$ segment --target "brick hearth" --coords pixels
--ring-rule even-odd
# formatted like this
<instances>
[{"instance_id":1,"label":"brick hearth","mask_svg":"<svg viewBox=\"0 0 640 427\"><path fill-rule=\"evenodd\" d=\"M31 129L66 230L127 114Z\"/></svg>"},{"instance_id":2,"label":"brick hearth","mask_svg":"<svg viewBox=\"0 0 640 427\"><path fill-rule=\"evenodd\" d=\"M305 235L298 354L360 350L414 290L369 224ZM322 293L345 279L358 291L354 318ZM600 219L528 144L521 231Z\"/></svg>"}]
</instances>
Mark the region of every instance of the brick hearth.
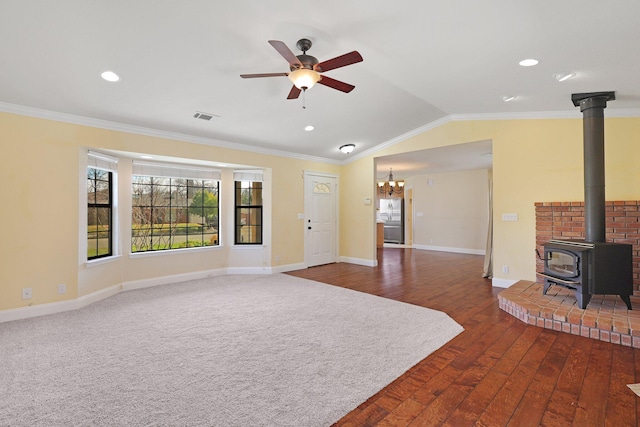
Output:
<instances>
[{"instance_id":1,"label":"brick hearth","mask_svg":"<svg viewBox=\"0 0 640 427\"><path fill-rule=\"evenodd\" d=\"M606 223L606 241L631 244L633 248L633 268L634 294L631 298L633 310L629 311L619 296L593 295L586 309L580 309L577 304L574 291L555 285L548 290L547 295L543 295L543 280L539 278L537 282L521 281L500 293L499 300L500 308L528 324L636 348L640 348L640 201L607 201L605 205ZM536 248L540 253L544 253L544 244L552 239L570 240L575 239L584 239L584 202L540 202L535 204L536 222ZM542 260L536 259L536 272L543 272L544 266Z\"/></svg>"},{"instance_id":2,"label":"brick hearth","mask_svg":"<svg viewBox=\"0 0 640 427\"><path fill-rule=\"evenodd\" d=\"M549 329L636 348L640 348L640 296L631 296L633 310L629 310L619 296L613 296L593 295L586 309L580 309L577 305L573 290L568 289L558 286L553 286L548 290L547 295L543 295L543 284L529 281L520 281L498 294L500 308L522 321L529 324Z\"/></svg>"}]
</instances>

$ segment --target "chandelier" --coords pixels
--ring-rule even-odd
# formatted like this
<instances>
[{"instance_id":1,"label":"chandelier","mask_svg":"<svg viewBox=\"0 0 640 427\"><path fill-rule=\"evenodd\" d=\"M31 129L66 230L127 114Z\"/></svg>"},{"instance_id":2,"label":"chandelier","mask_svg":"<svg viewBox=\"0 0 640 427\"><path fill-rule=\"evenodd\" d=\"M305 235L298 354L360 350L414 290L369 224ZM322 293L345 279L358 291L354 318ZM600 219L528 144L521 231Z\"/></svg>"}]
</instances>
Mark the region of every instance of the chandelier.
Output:
<instances>
[{"instance_id":1,"label":"chandelier","mask_svg":"<svg viewBox=\"0 0 640 427\"><path fill-rule=\"evenodd\" d=\"M391 196L395 194L399 195L403 194L404 188L404 181L394 181L393 173L392 172L392 168L390 168L390 173L384 178L388 177L388 181L378 181L378 186L380 194L387 194Z\"/></svg>"}]
</instances>

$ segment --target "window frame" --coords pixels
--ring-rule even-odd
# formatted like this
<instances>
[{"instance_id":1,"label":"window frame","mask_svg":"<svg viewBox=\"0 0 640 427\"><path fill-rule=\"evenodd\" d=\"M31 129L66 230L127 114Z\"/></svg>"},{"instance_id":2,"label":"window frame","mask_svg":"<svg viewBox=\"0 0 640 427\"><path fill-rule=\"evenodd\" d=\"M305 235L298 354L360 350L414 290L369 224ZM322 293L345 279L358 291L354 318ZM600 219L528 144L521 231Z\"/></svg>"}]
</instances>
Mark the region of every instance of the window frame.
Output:
<instances>
[{"instance_id":1,"label":"window frame","mask_svg":"<svg viewBox=\"0 0 640 427\"><path fill-rule=\"evenodd\" d=\"M87 247L86 256L87 262L114 256L114 246L113 242L114 232L114 182L114 173L110 170L100 168L92 165L87 165L87 181L91 180L94 181L93 190L93 202L90 201L88 196L89 192L87 187ZM100 231L96 230L96 235L95 239L96 243L96 255L89 257L89 242L90 238L89 225L89 212L93 209L104 209L108 209L108 220L109 224L107 233L108 249L107 253L99 254ZM97 195L98 191L95 182L98 181L95 171L90 179L89 174L89 170L102 171L107 173L108 193L108 203L97 203ZM97 213L95 218L98 218Z\"/></svg>"},{"instance_id":2,"label":"window frame","mask_svg":"<svg viewBox=\"0 0 640 427\"><path fill-rule=\"evenodd\" d=\"M264 189L262 181L256 180L234 180L234 244L240 246L263 245L264 237L264 218L263 211L264 207L263 194ZM242 216L242 212L247 210L256 213L259 225L247 225L252 228L259 229L259 233L257 233L258 240L250 241L242 241L242 227L247 226L246 224L242 224L238 225L238 221ZM260 197L261 204L252 203L248 204L242 204L242 192L243 190L242 183L249 183L249 190L257 190L252 186L259 183Z\"/></svg>"}]
</instances>

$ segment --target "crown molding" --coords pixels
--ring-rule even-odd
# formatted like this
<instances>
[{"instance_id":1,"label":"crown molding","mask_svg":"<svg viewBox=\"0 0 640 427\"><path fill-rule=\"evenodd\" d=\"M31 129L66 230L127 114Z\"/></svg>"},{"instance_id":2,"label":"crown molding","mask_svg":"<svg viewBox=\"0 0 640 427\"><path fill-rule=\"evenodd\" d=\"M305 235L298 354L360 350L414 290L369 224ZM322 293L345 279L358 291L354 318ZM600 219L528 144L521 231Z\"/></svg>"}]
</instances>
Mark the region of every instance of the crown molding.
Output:
<instances>
[{"instance_id":1,"label":"crown molding","mask_svg":"<svg viewBox=\"0 0 640 427\"><path fill-rule=\"evenodd\" d=\"M582 118L583 114L577 109L571 109L573 110L553 111L515 112L509 113L492 113L470 114L455 114L450 116L453 121L484 120L528 120L551 119L569 119ZM634 108L624 109L606 108L605 118L621 118L640 117L640 109Z\"/></svg>"},{"instance_id":2,"label":"crown molding","mask_svg":"<svg viewBox=\"0 0 640 427\"><path fill-rule=\"evenodd\" d=\"M517 120L563 119L581 119L583 116L579 110L568 110L564 111L549 111L527 112L501 113L451 114L387 141L347 159L341 163L344 165L365 157L373 155L378 152L422 133L438 127L450 122L465 121ZM612 108L607 110L605 118L623 118L640 117L640 109L618 109Z\"/></svg>"},{"instance_id":3,"label":"crown molding","mask_svg":"<svg viewBox=\"0 0 640 427\"><path fill-rule=\"evenodd\" d=\"M376 146L355 155L350 155L348 159L340 160L270 149L222 140L160 130L64 113L24 106L10 103L0 102L0 112L4 112L79 125L141 135L230 149L255 153L337 165L345 165L369 156L420 134L436 128L450 122L461 121L518 120L551 119L581 119L582 115L578 110L499 113L456 114L448 115L386 141ZM640 109L625 109L607 108L606 118L621 118L640 117Z\"/></svg>"},{"instance_id":4,"label":"crown molding","mask_svg":"<svg viewBox=\"0 0 640 427\"><path fill-rule=\"evenodd\" d=\"M342 163L344 165L371 155L375 154L375 153L387 148L425 132L436 128L454 120L451 119L452 116L445 116L427 124L400 135L378 145L369 149L359 153L356 155L344 160Z\"/></svg>"},{"instance_id":5,"label":"crown molding","mask_svg":"<svg viewBox=\"0 0 640 427\"><path fill-rule=\"evenodd\" d=\"M167 139L236 150L308 161L340 165L343 161L326 158L270 149L222 140L196 136L180 133L160 130L81 116L7 103L0 101L0 112L10 113L37 118L109 130Z\"/></svg>"}]
</instances>

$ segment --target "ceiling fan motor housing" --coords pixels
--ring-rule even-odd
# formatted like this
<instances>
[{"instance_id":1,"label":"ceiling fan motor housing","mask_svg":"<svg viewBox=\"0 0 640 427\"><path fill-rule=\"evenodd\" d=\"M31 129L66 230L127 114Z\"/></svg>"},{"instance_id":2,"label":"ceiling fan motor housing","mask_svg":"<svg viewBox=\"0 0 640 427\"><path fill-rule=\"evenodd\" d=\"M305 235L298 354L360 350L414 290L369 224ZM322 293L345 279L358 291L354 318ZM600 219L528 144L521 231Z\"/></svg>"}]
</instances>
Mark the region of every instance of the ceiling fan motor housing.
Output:
<instances>
[{"instance_id":1,"label":"ceiling fan motor housing","mask_svg":"<svg viewBox=\"0 0 640 427\"><path fill-rule=\"evenodd\" d=\"M301 68L313 70L316 70L316 65L320 62L314 57L309 55L303 54L296 56L302 65L302 67L301 67L297 64L293 65L290 66L291 71Z\"/></svg>"},{"instance_id":2,"label":"ceiling fan motor housing","mask_svg":"<svg viewBox=\"0 0 640 427\"><path fill-rule=\"evenodd\" d=\"M314 57L306 54L306 52L312 47L312 43L309 39L303 38L296 43L296 47L304 53L296 56L302 65L302 68L298 64L294 64L290 66L291 71L301 68L320 71L316 69L316 65L320 62Z\"/></svg>"}]
</instances>

